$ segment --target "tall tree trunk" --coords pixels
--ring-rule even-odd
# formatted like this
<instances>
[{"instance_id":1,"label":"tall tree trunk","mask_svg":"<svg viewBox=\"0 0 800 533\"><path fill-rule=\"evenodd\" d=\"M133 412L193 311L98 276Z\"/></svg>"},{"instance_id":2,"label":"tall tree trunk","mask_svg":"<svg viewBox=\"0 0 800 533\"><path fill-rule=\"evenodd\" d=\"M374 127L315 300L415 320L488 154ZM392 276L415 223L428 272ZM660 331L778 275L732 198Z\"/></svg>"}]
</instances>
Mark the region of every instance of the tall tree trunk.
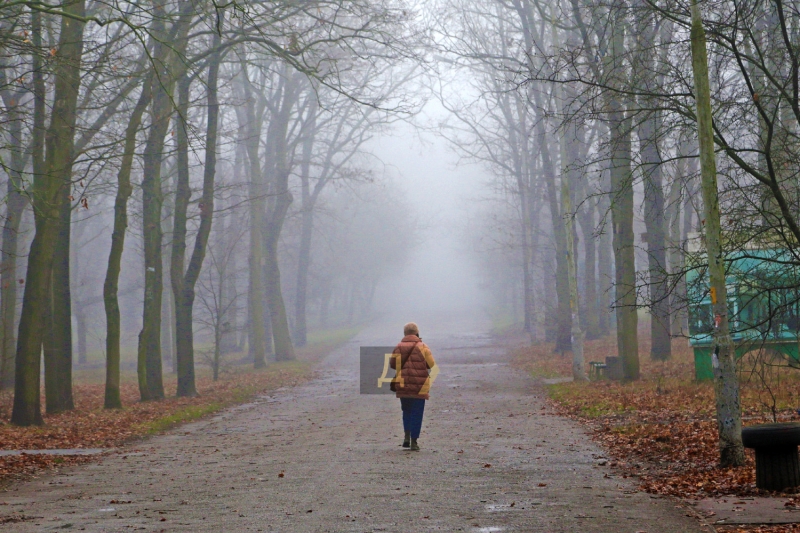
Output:
<instances>
[{"instance_id":1,"label":"tall tree trunk","mask_svg":"<svg viewBox=\"0 0 800 533\"><path fill-rule=\"evenodd\" d=\"M285 305L281 289L280 272L278 258L278 246L280 231L291 201L291 196L288 189L284 189L271 213L271 221L265 224L266 232L265 241L265 274L266 278L265 289L268 302L275 356L277 361L286 361L295 359L294 349L292 344Z\"/></svg>"},{"instance_id":2,"label":"tall tree trunk","mask_svg":"<svg viewBox=\"0 0 800 533\"><path fill-rule=\"evenodd\" d=\"M264 303L264 280L263 276L264 258L263 219L266 207L266 189L265 178L261 168L259 153L259 142L261 134L263 111L256 112L255 99L247 72L247 63L243 61L241 75L244 103L237 115L240 127L245 127L247 132L246 143L248 164L249 204L249 252L248 275L248 348L255 368L262 368L266 365L267 343L266 318Z\"/></svg>"},{"instance_id":3,"label":"tall tree trunk","mask_svg":"<svg viewBox=\"0 0 800 533\"><path fill-rule=\"evenodd\" d=\"M670 306L670 333L672 337L682 336L680 314L685 304L681 294L685 292L685 286L682 290L684 276L682 274L684 265L681 244L681 195L686 173L686 162L683 156L682 144L679 140L675 174L670 185L666 209L666 215L668 222L668 238L667 242L668 254L669 275L674 279L674 286L669 296Z\"/></svg>"},{"instance_id":4,"label":"tall tree trunk","mask_svg":"<svg viewBox=\"0 0 800 533\"><path fill-rule=\"evenodd\" d=\"M572 372L575 382L588 380L584 368L584 341L580 323L577 270L577 258L573 239L574 231L574 221L570 190L570 170L567 165L568 155L566 135L571 135L575 132L575 127L568 127L562 135L560 143L561 147L562 172L561 177L561 194L562 212L565 218L565 226L568 279L570 299L569 301L571 314L571 344L573 356Z\"/></svg>"},{"instance_id":5,"label":"tall tree trunk","mask_svg":"<svg viewBox=\"0 0 800 533\"><path fill-rule=\"evenodd\" d=\"M631 168L631 159L630 120L623 118L624 111L618 110L611 115L612 168L611 173L613 199L611 208L613 228L613 239L615 262L615 300L617 324L617 340L618 352L623 364L623 375L626 380L635 380L639 378L638 339L637 330L638 326L634 237L633 232L633 188Z\"/></svg>"},{"instance_id":6,"label":"tall tree trunk","mask_svg":"<svg viewBox=\"0 0 800 533\"><path fill-rule=\"evenodd\" d=\"M243 350L247 328L241 324L241 304L239 288L239 255L235 249L231 249L228 267L228 271L232 273L226 289L227 299L224 301L229 302L228 322L232 325L223 333L222 354L237 352ZM245 217L239 207L243 200L237 191L239 185L243 183L244 166L246 158L246 154L244 146L244 130L240 127L238 128L233 177L234 191L229 198L230 219L225 223L225 231L220 233L221 237L225 242L229 240L238 242L238 230L246 225ZM237 246L232 241L230 246Z\"/></svg>"},{"instance_id":7,"label":"tall tree trunk","mask_svg":"<svg viewBox=\"0 0 800 533\"><path fill-rule=\"evenodd\" d=\"M521 214L520 218L522 249L521 259L523 275L522 284L522 297L523 321L524 329L533 345L535 338L534 313L534 297L532 267L532 261L533 251L531 245L531 236L529 232L531 228L531 218L529 210L530 204L528 200L529 191L522 189L520 196L520 206ZM517 311L516 296L516 289L514 292L514 303L513 307L515 315Z\"/></svg>"},{"instance_id":8,"label":"tall tree trunk","mask_svg":"<svg viewBox=\"0 0 800 533\"><path fill-rule=\"evenodd\" d=\"M17 297L17 271L18 237L22 215L28 199L21 195L18 190L13 184L13 180L9 179L7 207L7 212L2 232L2 259L0 259L0 314L0 322L2 326L2 360L0 360L0 390L12 388L14 384L15 336Z\"/></svg>"},{"instance_id":9,"label":"tall tree trunk","mask_svg":"<svg viewBox=\"0 0 800 533\"><path fill-rule=\"evenodd\" d=\"M297 346L302 348L307 342L307 313L306 309L312 235L313 235L314 205L317 196L311 194L310 181L310 167L316 128L317 100L313 97L310 103L312 107L309 113L306 136L302 145L301 176L301 231L299 248L295 302L295 318L294 339Z\"/></svg>"},{"instance_id":10,"label":"tall tree trunk","mask_svg":"<svg viewBox=\"0 0 800 533\"><path fill-rule=\"evenodd\" d=\"M663 166L658 141L661 130L661 115L652 97L646 96L640 98L644 113L644 117L639 127L639 138L641 153L644 188L644 218L647 231L647 238L651 331L651 359L662 361L671 358L671 347L668 279L667 275L665 217L662 171ZM638 0L639 12L638 42L640 48L636 54L640 59L641 72L646 73L640 83L642 89L645 94L653 94L662 84L663 76L655 74L661 66L656 64L656 57L653 52L656 48L656 30L652 11L643 0Z\"/></svg>"},{"instance_id":11,"label":"tall tree trunk","mask_svg":"<svg viewBox=\"0 0 800 533\"><path fill-rule=\"evenodd\" d=\"M673 337L687 336L688 332L684 325L688 320L687 297L685 277L683 273L685 268L685 255L683 251L684 240L681 223L681 213L685 221L690 221L691 213L686 209L691 207L684 198L688 200L692 189L687 186L689 182L687 159L689 155L688 142L683 134L678 141L676 169L670 188L668 204L669 234L669 261L670 275L675 281L670 296L671 324L671 333Z\"/></svg>"},{"instance_id":12,"label":"tall tree trunk","mask_svg":"<svg viewBox=\"0 0 800 533\"><path fill-rule=\"evenodd\" d=\"M556 264L555 279L556 283L557 307L555 330L555 351L561 353L571 351L571 319L567 262L567 240L563 215L560 211L556 182L557 178L555 166L550 155L549 138L546 128L546 119L536 120L534 130L541 155L542 167L546 188L555 246ZM528 63L527 68L533 74L537 69L531 62L538 44L534 42L534 27L535 23L534 8L530 2L523 0L513 0L512 4L518 15L523 33L527 53ZM547 113L547 108L540 91L535 88L529 92L536 108L541 111L543 118Z\"/></svg>"},{"instance_id":13,"label":"tall tree trunk","mask_svg":"<svg viewBox=\"0 0 800 533\"><path fill-rule=\"evenodd\" d=\"M222 342L221 349L223 354L233 353L239 351L238 335L240 331L239 316L239 291L237 280L238 264L235 250L231 250L229 261L226 262L226 276L224 282L223 292L226 312L226 321L228 325L222 332ZM225 232L223 236L226 240L222 244L227 246L227 240L239 226L235 226L233 221L228 221L225 228Z\"/></svg>"},{"instance_id":14,"label":"tall tree trunk","mask_svg":"<svg viewBox=\"0 0 800 533\"><path fill-rule=\"evenodd\" d=\"M193 3L187 2L181 5L179 15L168 35L164 27L164 21L168 19L163 0L157 0L153 7L156 21L153 25L152 34L156 37L153 54L158 72L151 81L151 124L143 155L142 204L143 245L144 251L144 292L142 329L139 335L138 356L138 372L141 401L162 399L164 395L161 348L161 321L163 282L162 237L161 219L162 213L162 166L165 138L173 108L173 93L183 53L187 45L187 35L192 17Z\"/></svg>"},{"instance_id":15,"label":"tall tree trunk","mask_svg":"<svg viewBox=\"0 0 800 533\"><path fill-rule=\"evenodd\" d=\"M2 254L0 258L0 339L0 390L12 388L14 384L15 336L17 296L17 260L20 224L24 210L28 203L27 196L22 194L22 177L26 164L27 157L22 145L22 118L19 112L21 93L7 90L0 90L9 115L9 130L11 158L8 172L6 207L6 214L2 231ZM41 71L41 60L38 55L34 53L34 134L34 152L40 161L43 144L44 94L43 75Z\"/></svg>"},{"instance_id":16,"label":"tall tree trunk","mask_svg":"<svg viewBox=\"0 0 800 533\"><path fill-rule=\"evenodd\" d=\"M161 185L161 163L164 147L164 139L169 123L171 95L166 92L173 87L165 87L161 82L154 82L152 89L153 95L150 132L144 149L142 189L143 214L144 268L145 289L143 305L143 326L139 335L138 356L138 371L140 395L142 401L161 399L164 395L161 358L161 320L163 279L161 213L162 202Z\"/></svg>"},{"instance_id":17,"label":"tall tree trunk","mask_svg":"<svg viewBox=\"0 0 800 533\"><path fill-rule=\"evenodd\" d=\"M639 378L638 327L635 256L633 225L634 205L633 179L631 165L631 121L619 100L620 95L611 93L608 102L610 136L611 182L611 204L615 266L615 299L617 323L617 338L618 350L622 363L624 380L635 380ZM610 83L621 86L623 81L614 78L623 75L625 70L621 63L624 53L625 8L622 1L612 8L611 18L612 30L610 53L605 58L604 72L612 78Z\"/></svg>"},{"instance_id":18,"label":"tall tree trunk","mask_svg":"<svg viewBox=\"0 0 800 533\"><path fill-rule=\"evenodd\" d=\"M697 173L697 169L699 162L698 157L690 157L688 160L686 190L684 194L683 209L683 220L681 232L681 251L682 268L685 269L686 265L686 255L683 250L687 244L689 234L700 229L695 227L694 223L697 218L696 213L696 208L693 202L696 192L696 185L694 177ZM689 326L688 322L689 318L688 306L687 305L688 300L687 285L683 275L679 285L679 294L682 298L683 306L679 314L680 322L680 326L687 336L688 334ZM697 219L697 226L701 222Z\"/></svg>"},{"instance_id":19,"label":"tall tree trunk","mask_svg":"<svg viewBox=\"0 0 800 533\"><path fill-rule=\"evenodd\" d=\"M114 208L114 221L107 270L103 288L103 298L106 317L106 379L104 405L105 409L121 408L120 385L120 348L121 326L119 300L118 296L122 254L127 226L127 203L132 193L130 177L136 144L136 134L141 124L143 115L150 99L150 82L147 78L142 87L142 92L132 113L125 132L125 144L117 179L118 185Z\"/></svg>"},{"instance_id":20,"label":"tall tree trunk","mask_svg":"<svg viewBox=\"0 0 800 533\"><path fill-rule=\"evenodd\" d=\"M57 235L55 246L52 251L53 261L50 290L49 346L45 346L45 392L47 413L51 414L73 409L74 405L72 394L72 322L70 280L71 204L69 197L71 190L71 174L59 192L59 212L56 231Z\"/></svg>"},{"instance_id":21,"label":"tall tree trunk","mask_svg":"<svg viewBox=\"0 0 800 533\"><path fill-rule=\"evenodd\" d=\"M235 254L232 245L226 241L230 234L228 226L232 225L224 214L218 214L213 225L213 240L210 245L214 260L214 269L211 274L216 278L216 302L213 319L215 331L215 360L214 365L218 370L219 365L218 356L231 351L231 347L234 343L230 333L235 326L235 322L231 316L234 310L235 299L230 296L229 283L236 283L232 275L229 281L229 265ZM233 216L236 211L231 211L229 216Z\"/></svg>"},{"instance_id":22,"label":"tall tree trunk","mask_svg":"<svg viewBox=\"0 0 800 533\"><path fill-rule=\"evenodd\" d=\"M218 77L221 58L221 35L215 32L212 44L212 54L209 62L207 84L207 123L202 197L199 204L200 222L189 264L184 275L183 268L186 243L186 215L190 194L188 170L188 152L185 172L179 171L179 183L176 192L176 198L172 264L172 280L176 311L176 337L178 375L177 396L182 397L196 396L192 322L196 283L199 277L205 256L213 218L219 107L217 96ZM188 112L189 82L182 82L179 98L182 113ZM217 28L221 26L221 12L217 10ZM180 130L185 128L185 115Z\"/></svg>"},{"instance_id":23,"label":"tall tree trunk","mask_svg":"<svg viewBox=\"0 0 800 533\"><path fill-rule=\"evenodd\" d=\"M545 306L537 305L542 299L537 298L534 285L537 259L537 253L539 249L540 229L540 218L539 213L542 203L541 194L534 194L535 189L534 185L536 178L536 166L532 164L529 168L529 192L528 196L529 206L528 212L530 225L529 230L530 241L529 242L530 253L529 257L530 261L529 265L530 279L529 295L530 299L528 305L530 309L531 330L530 337L532 343L536 342L540 335L540 329L543 322L540 317Z\"/></svg>"},{"instance_id":24,"label":"tall tree trunk","mask_svg":"<svg viewBox=\"0 0 800 533\"><path fill-rule=\"evenodd\" d=\"M300 247L298 253L298 269L296 289L295 308L295 332L294 336L296 345L301 348L307 344L307 305L308 277L310 266L311 244L313 232L313 210L303 207Z\"/></svg>"},{"instance_id":25,"label":"tall tree trunk","mask_svg":"<svg viewBox=\"0 0 800 533\"><path fill-rule=\"evenodd\" d=\"M733 343L730 335L724 258L721 243L721 228L717 184L717 172L714 148L714 139L706 41L703 25L697 0L693 0L691 7L692 22L691 35L692 62L696 101L702 184L702 194L704 206L706 243L712 307L716 327L713 332L714 350L712 362L714 378L721 467L741 466L746 462L741 434L742 425L738 383Z\"/></svg>"},{"instance_id":26,"label":"tall tree trunk","mask_svg":"<svg viewBox=\"0 0 800 533\"><path fill-rule=\"evenodd\" d=\"M193 355L187 352L191 349L192 336L191 304L188 300L184 285L184 278L188 208L191 198L189 159L189 128L188 123L189 101L192 77L187 74L178 83L177 95L178 101L175 119L176 132L177 184L176 182L170 269L170 277L175 304L176 342L176 356L178 380L178 396L195 396ZM185 391L181 390L182 379Z\"/></svg>"},{"instance_id":27,"label":"tall tree trunk","mask_svg":"<svg viewBox=\"0 0 800 533\"><path fill-rule=\"evenodd\" d=\"M25 208L29 202L27 196L22 194L22 175L26 162L26 157L22 148L22 122L17 110L20 103L21 94L17 93L9 95L9 90L3 90L3 99L12 114L9 127L12 140L12 166L7 184L7 211L2 233L2 255L0 269L0 320L2 324L2 358L0 362L0 389L13 388L15 381L17 282L17 263L20 227ZM42 61L40 53L33 53L32 59L33 102L34 102L32 131L31 156L34 176L43 174L46 102L46 91ZM41 50L41 14L37 11L31 11L32 42L35 50Z\"/></svg>"},{"instance_id":28,"label":"tall tree trunk","mask_svg":"<svg viewBox=\"0 0 800 533\"><path fill-rule=\"evenodd\" d=\"M511 153L511 165L516 183L516 193L519 199L519 214L522 273L523 323L525 331L533 344L535 337L534 314L534 299L532 265L533 250L531 242L533 226L531 209L533 205L531 185L532 179L531 169L535 166L535 159L531 155L526 117L528 113L528 101L516 94L512 101L512 95L498 91L500 98L500 105L508 134L508 142ZM511 286L512 292L514 319L516 323L517 304L517 283ZM507 39L504 28L501 28L500 37L503 53L507 53L506 46Z\"/></svg>"},{"instance_id":29,"label":"tall tree trunk","mask_svg":"<svg viewBox=\"0 0 800 533\"><path fill-rule=\"evenodd\" d=\"M567 83L565 88L558 82L554 88L555 103L558 114L562 119L559 138L559 151L561 167L560 177L561 185L560 195L561 205L560 213L563 219L565 240L564 252L566 256L571 330L570 337L573 358L572 367L574 381L583 381L587 379L584 369L584 341L580 321L577 270L577 257L574 239L574 216L572 205L571 191L575 188L579 179L578 168L581 164L578 143L578 131L583 127L572 121L567 122L567 102L575 101L576 93L572 84ZM554 49L560 49L560 33L554 22L551 27Z\"/></svg>"},{"instance_id":30,"label":"tall tree trunk","mask_svg":"<svg viewBox=\"0 0 800 533\"><path fill-rule=\"evenodd\" d=\"M642 156L645 161L643 170L645 181L645 222L647 230L647 239L649 282L649 291L651 303L651 357L655 360L664 361L671 357L670 317L669 306L669 292L667 275L664 197L660 157L655 141L647 141L643 143ZM648 118L641 126L643 137L654 136L657 130Z\"/></svg>"},{"instance_id":31,"label":"tall tree trunk","mask_svg":"<svg viewBox=\"0 0 800 533\"><path fill-rule=\"evenodd\" d=\"M295 356L281 286L278 256L278 245L285 218L293 199L289 187L289 179L287 135L291 111L297 101L298 82L287 70L284 90L280 108L270 127L271 144L274 156L272 190L274 196L265 218L264 228L265 272L265 291L268 302L276 360L281 361L294 360Z\"/></svg>"},{"instance_id":32,"label":"tall tree trunk","mask_svg":"<svg viewBox=\"0 0 800 533\"><path fill-rule=\"evenodd\" d=\"M539 121L539 125L537 125L538 137L541 143L541 153L549 207L555 244L555 290L557 302L555 341L555 351L561 353L571 351L571 332L572 328L569 293L567 236L556 185L557 178L554 165L551 159L548 144L548 137L545 131L543 121Z\"/></svg>"},{"instance_id":33,"label":"tall tree trunk","mask_svg":"<svg viewBox=\"0 0 800 533\"><path fill-rule=\"evenodd\" d=\"M174 300L172 290L171 265L173 246L174 202L174 194L177 185L171 189L161 188L164 196L164 203L162 207L162 230L167 242L164 247L163 254L164 263L163 268L164 277L162 284L171 289L164 291L162 301L161 328L161 346L162 362L169 365L172 373L177 373L174 332L175 314ZM170 172L175 176L174 183L177 184L177 170L173 168ZM179 130L181 126L173 125L173 131ZM178 122L178 116L174 119L174 124Z\"/></svg>"},{"instance_id":34,"label":"tall tree trunk","mask_svg":"<svg viewBox=\"0 0 800 533\"><path fill-rule=\"evenodd\" d=\"M71 181L75 129L83 43L84 23L78 20L85 15L85 0L76 0L64 4L62 8L67 15L62 15L59 42L54 60L54 97L50 124L46 137L46 153L43 173L34 175L33 200L36 232L30 249L20 323L15 366L15 390L12 423L24 426L42 423L40 400L40 361L44 332L42 327L50 302L49 293L53 270L53 251L57 245L60 198L70 190L63 190Z\"/></svg>"},{"instance_id":35,"label":"tall tree trunk","mask_svg":"<svg viewBox=\"0 0 800 533\"><path fill-rule=\"evenodd\" d=\"M587 198L584 202L584 206L577 215L579 225L583 236L584 254L584 265L583 292L586 339L591 340L601 337L600 326L600 317L607 311L598 307L597 282L597 244L594 234L595 227L594 218L594 201ZM582 191L586 189L579 187Z\"/></svg>"},{"instance_id":36,"label":"tall tree trunk","mask_svg":"<svg viewBox=\"0 0 800 533\"><path fill-rule=\"evenodd\" d=\"M613 231L609 225L605 224L606 228L599 236L597 250L597 263L599 292L598 297L598 332L601 337L610 334L612 327L612 313L610 307L612 297L614 281L614 273L612 257L612 235ZM597 200L597 208L600 220L607 218L610 208L608 195L604 195ZM610 190L609 169L603 171L604 190Z\"/></svg>"}]
</instances>

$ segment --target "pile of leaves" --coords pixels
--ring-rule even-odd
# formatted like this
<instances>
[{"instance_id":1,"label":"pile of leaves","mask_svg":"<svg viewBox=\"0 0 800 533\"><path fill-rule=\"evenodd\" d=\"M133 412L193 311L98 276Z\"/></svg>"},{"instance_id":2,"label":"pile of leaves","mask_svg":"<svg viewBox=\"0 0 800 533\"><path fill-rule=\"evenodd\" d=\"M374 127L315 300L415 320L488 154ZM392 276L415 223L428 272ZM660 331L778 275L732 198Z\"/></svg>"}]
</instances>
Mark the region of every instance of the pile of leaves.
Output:
<instances>
[{"instance_id":1,"label":"pile of leaves","mask_svg":"<svg viewBox=\"0 0 800 533\"><path fill-rule=\"evenodd\" d=\"M605 447L613 465L626 477L636 477L644 491L690 499L727 495L743 496L764 495L755 485L754 455L747 450L747 463L744 467L722 469L718 467L717 429L713 386L706 382L695 382L693 353L685 340L676 340L673 346L673 357L667 362L650 361L647 341L640 345L641 379L630 384L603 380L580 383L573 382L550 385L548 389L551 399L559 411L588 425L595 439ZM800 372L793 369L781 370L780 377L766 383L754 378L750 360L746 358L739 364L744 425L773 422L773 414L778 421L797 420L796 392L800 383ZM515 364L540 377L571 376L571 354L554 354L552 345L543 344L516 350L512 355ZM585 361L604 361L606 356L617 354L614 339L607 338L585 343ZM772 392L765 398L765 388Z\"/></svg>"},{"instance_id":2,"label":"pile of leaves","mask_svg":"<svg viewBox=\"0 0 800 533\"><path fill-rule=\"evenodd\" d=\"M145 436L216 411L226 406L247 401L255 395L282 387L295 385L309 379L312 374L310 365L306 363L276 363L258 371L241 366L223 374L218 381L213 381L208 372L199 372L197 383L198 396L193 398L175 398L176 380L174 375L165 376L166 400L140 403L135 376L127 376L120 387L124 409L103 410L104 384L78 374L73 389L75 409L64 413L44 415L45 426L39 427L19 427L9 424L14 395L9 391L0 394L0 449L9 450L110 448L119 446L135 438ZM0 456L0 481L5 482L34 474L43 469L89 461L91 456L68 455L62 456L25 454L13 456Z\"/></svg>"}]
</instances>

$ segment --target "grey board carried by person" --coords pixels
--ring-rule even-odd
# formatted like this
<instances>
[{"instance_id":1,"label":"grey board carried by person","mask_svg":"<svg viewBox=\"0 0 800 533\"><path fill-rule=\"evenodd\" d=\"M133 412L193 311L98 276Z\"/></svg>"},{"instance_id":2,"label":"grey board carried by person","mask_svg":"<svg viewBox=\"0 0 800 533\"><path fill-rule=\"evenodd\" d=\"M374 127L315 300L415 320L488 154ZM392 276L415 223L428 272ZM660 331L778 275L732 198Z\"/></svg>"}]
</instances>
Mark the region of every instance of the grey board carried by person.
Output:
<instances>
[{"instance_id":1,"label":"grey board carried by person","mask_svg":"<svg viewBox=\"0 0 800 533\"><path fill-rule=\"evenodd\" d=\"M429 397L431 385L438 371L430 349L420 338L418 326L414 323L409 323L404 326L404 337L394 349L389 366L397 371L390 386L400 400L403 417L403 423L405 436L402 446L413 451L419 451L419 446L417 440L420 435L425 404Z\"/></svg>"}]
</instances>

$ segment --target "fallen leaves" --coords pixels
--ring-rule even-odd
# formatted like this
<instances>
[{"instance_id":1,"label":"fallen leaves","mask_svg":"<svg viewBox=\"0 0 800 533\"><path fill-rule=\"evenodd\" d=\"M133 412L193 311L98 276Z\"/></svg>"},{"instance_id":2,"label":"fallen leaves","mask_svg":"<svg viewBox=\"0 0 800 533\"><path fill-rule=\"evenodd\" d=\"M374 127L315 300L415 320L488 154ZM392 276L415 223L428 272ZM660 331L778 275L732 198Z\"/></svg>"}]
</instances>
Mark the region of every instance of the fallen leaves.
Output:
<instances>
[{"instance_id":1,"label":"fallen leaves","mask_svg":"<svg viewBox=\"0 0 800 533\"><path fill-rule=\"evenodd\" d=\"M21 522L27 520L31 520L35 517L30 516L26 516L22 514L18 513L14 513L8 515L0 516L0 525L5 524Z\"/></svg>"},{"instance_id":2,"label":"fallen leaves","mask_svg":"<svg viewBox=\"0 0 800 533\"><path fill-rule=\"evenodd\" d=\"M303 364L289 365L273 365L261 370L242 369L223 375L216 383L208 376L198 376L197 386L200 396L192 398L169 398L156 402L139 402L138 388L133 378L120 386L124 409L103 410L104 384L82 382L78 378L73 387L75 410L53 415L44 415L45 427L19 427L3 422L9 419L13 402L12 391L0 392L0 437L0 450L110 448L118 447L131 440L229 405L245 401L257 393L297 384L309 378L311 374L310 368ZM30 476L41 470L87 462L91 456L22 454L0 457L0 481ZM164 376L168 394L174 394L176 385L174 376Z\"/></svg>"},{"instance_id":3,"label":"fallen leaves","mask_svg":"<svg viewBox=\"0 0 800 533\"><path fill-rule=\"evenodd\" d=\"M622 478L636 476L642 489L650 493L671 495L690 499L726 495L750 496L766 494L755 487L754 457L751 451L747 450L747 465L737 468L718 468L718 440L714 406L714 392L711 384L694 382L693 353L683 340L673 343L673 358L666 362L653 362L645 355L641 358L642 379L633 383L598 381L586 383L562 383L548 387L552 402L559 413L574 418L590 428L593 438L607 450L610 464ZM551 345L538 345L512 353L515 364L540 377L571 376L571 357L554 354ZM757 395L761 392L743 381L742 390L743 417L748 425L769 421L771 415ZM783 378L782 386L787 399L779 413L780 420L797 419L793 401L800 374L795 372ZM613 337L585 343L586 361L603 361L606 355L617 355ZM647 354L650 348L643 341L639 353Z\"/></svg>"}]
</instances>

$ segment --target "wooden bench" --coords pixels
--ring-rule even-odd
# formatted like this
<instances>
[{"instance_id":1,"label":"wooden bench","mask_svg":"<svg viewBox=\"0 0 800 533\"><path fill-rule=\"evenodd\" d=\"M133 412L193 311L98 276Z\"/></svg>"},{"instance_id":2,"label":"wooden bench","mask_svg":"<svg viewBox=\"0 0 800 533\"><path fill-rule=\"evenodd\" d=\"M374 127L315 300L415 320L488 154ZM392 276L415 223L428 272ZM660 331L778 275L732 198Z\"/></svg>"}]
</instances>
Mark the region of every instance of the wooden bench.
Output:
<instances>
[{"instance_id":1,"label":"wooden bench","mask_svg":"<svg viewBox=\"0 0 800 533\"><path fill-rule=\"evenodd\" d=\"M589 361L590 373L590 379L602 379L605 375L605 371L607 367L605 363L597 361Z\"/></svg>"}]
</instances>

